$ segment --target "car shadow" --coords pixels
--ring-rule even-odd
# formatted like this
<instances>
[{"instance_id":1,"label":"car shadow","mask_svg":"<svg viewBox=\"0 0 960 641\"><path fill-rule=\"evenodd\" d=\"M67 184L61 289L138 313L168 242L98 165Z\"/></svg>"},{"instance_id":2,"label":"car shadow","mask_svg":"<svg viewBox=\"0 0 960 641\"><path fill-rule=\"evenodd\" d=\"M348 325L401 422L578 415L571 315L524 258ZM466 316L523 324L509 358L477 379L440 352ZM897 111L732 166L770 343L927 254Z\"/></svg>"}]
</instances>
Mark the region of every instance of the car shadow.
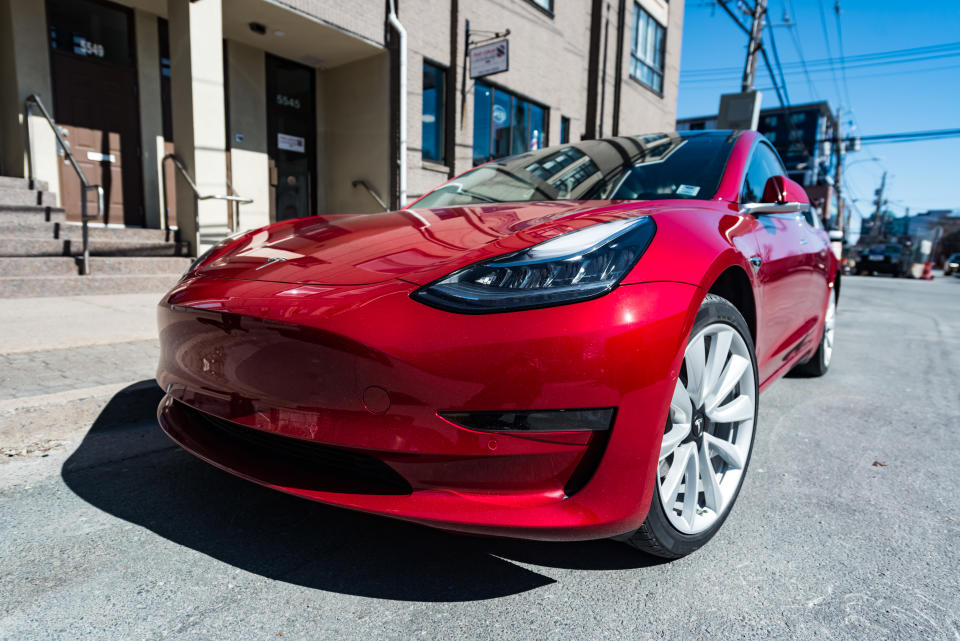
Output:
<instances>
[{"instance_id":1,"label":"car shadow","mask_svg":"<svg viewBox=\"0 0 960 641\"><path fill-rule=\"evenodd\" d=\"M661 560L640 554L617 542L547 543L462 536L400 521L334 508L273 491L229 475L199 460L173 444L156 424L155 410L163 394L153 381L144 381L120 391L105 406L76 451L65 462L60 473L67 486L81 498L109 514L148 529L158 535L250 573L306 587L347 594L399 600L445 602L489 599L523 592L554 583L556 579L523 566L581 570L633 569L658 564Z\"/></svg>"}]
</instances>

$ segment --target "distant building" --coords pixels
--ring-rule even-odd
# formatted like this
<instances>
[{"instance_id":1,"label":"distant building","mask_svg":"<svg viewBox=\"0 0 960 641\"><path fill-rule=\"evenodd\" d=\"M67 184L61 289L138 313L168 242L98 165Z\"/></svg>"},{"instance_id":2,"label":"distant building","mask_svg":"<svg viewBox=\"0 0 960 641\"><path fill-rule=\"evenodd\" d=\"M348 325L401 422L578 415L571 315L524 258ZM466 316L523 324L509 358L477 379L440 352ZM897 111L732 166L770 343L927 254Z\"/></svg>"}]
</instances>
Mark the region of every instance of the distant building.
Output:
<instances>
[{"instance_id":1,"label":"distant building","mask_svg":"<svg viewBox=\"0 0 960 641\"><path fill-rule=\"evenodd\" d=\"M949 255L960 251L960 209L946 209L942 210L931 210L912 216L906 217L908 224L908 233L915 240L914 244L917 245L924 240L929 240L933 245L933 255L929 258L938 264Z\"/></svg>"},{"instance_id":2,"label":"distant building","mask_svg":"<svg viewBox=\"0 0 960 641\"><path fill-rule=\"evenodd\" d=\"M833 172L832 143L837 122L827 101L765 109L761 110L758 126L758 131L766 136L777 150L785 164L789 177L805 187L832 184L827 178ZM677 119L676 131L714 129L717 125L717 115Z\"/></svg>"}]
</instances>

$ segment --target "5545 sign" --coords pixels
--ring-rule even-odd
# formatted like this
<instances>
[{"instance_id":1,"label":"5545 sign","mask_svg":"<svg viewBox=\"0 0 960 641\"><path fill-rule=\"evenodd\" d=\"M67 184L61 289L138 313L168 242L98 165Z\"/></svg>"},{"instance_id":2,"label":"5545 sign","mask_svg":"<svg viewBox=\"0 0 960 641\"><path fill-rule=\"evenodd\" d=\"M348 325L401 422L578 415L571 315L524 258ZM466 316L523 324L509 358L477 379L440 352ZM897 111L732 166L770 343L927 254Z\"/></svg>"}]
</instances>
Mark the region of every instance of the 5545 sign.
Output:
<instances>
[{"instance_id":1,"label":"5545 sign","mask_svg":"<svg viewBox=\"0 0 960 641\"><path fill-rule=\"evenodd\" d=\"M476 46L469 50L470 64L470 78L478 78L502 72L509 70L509 42L506 38L498 41Z\"/></svg>"}]
</instances>

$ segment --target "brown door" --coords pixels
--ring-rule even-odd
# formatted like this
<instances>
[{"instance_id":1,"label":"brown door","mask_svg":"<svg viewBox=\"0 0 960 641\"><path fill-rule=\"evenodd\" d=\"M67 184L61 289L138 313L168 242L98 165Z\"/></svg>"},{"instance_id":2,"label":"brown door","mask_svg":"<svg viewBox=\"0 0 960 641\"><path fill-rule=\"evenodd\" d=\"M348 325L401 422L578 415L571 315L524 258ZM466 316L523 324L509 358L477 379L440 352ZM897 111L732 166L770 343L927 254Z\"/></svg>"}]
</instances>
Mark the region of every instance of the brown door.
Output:
<instances>
[{"instance_id":1,"label":"brown door","mask_svg":"<svg viewBox=\"0 0 960 641\"><path fill-rule=\"evenodd\" d=\"M103 222L140 226L144 224L141 168L139 158L139 128L135 70L105 64L54 51L52 57L54 88L54 113L57 124L65 128L72 152L84 172L89 183L103 185L105 208ZM80 220L79 181L71 167L64 163L61 167L62 200L69 220Z\"/></svg>"},{"instance_id":2,"label":"brown door","mask_svg":"<svg viewBox=\"0 0 960 641\"><path fill-rule=\"evenodd\" d=\"M140 226L145 222L142 201L142 179L139 144L139 115L132 10L105 0L46 0L53 85L53 115L58 124L66 129L73 153L90 183L103 185L106 208L102 222ZM81 207L78 179L70 166L61 164L62 201L70 220L79 220Z\"/></svg>"}]
</instances>

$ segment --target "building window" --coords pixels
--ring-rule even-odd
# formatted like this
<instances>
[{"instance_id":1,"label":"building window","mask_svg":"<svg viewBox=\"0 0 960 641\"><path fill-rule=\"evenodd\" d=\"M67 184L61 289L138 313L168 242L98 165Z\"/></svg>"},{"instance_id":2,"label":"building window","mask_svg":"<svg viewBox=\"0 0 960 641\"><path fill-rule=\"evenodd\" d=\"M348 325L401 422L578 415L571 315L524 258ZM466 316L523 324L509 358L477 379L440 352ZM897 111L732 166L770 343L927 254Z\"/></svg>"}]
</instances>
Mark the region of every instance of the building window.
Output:
<instances>
[{"instance_id":1,"label":"building window","mask_svg":"<svg viewBox=\"0 0 960 641\"><path fill-rule=\"evenodd\" d=\"M544 11L552 15L554 12L554 4L553 0L527 0Z\"/></svg>"},{"instance_id":2,"label":"building window","mask_svg":"<svg viewBox=\"0 0 960 641\"><path fill-rule=\"evenodd\" d=\"M634 5L630 72L630 76L658 93L662 93L664 62L665 28L656 22L638 3Z\"/></svg>"},{"instance_id":3,"label":"building window","mask_svg":"<svg viewBox=\"0 0 960 641\"><path fill-rule=\"evenodd\" d=\"M444 111L445 79L446 71L434 65L424 62L423 67L422 117L422 159L438 162L445 162L444 153Z\"/></svg>"},{"instance_id":4,"label":"building window","mask_svg":"<svg viewBox=\"0 0 960 641\"><path fill-rule=\"evenodd\" d=\"M570 121L569 117L562 116L560 126L560 144L566 144L570 142Z\"/></svg>"},{"instance_id":5,"label":"building window","mask_svg":"<svg viewBox=\"0 0 960 641\"><path fill-rule=\"evenodd\" d=\"M547 111L544 107L518 97L507 91L477 82L474 91L474 131L473 154L474 164L480 164L489 160L508 156L542 148L546 143L546 133Z\"/></svg>"}]
</instances>

